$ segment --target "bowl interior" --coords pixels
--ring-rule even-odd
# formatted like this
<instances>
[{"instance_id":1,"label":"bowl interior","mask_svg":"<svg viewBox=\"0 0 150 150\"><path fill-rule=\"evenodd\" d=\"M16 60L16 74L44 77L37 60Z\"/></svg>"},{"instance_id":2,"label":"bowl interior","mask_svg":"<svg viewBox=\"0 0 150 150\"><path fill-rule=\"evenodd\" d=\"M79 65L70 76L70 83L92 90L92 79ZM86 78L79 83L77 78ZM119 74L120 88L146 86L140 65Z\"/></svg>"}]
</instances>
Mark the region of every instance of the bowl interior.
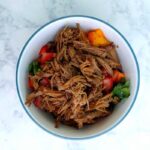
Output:
<instances>
[{"instance_id":1,"label":"bowl interior","mask_svg":"<svg viewBox=\"0 0 150 150\"><path fill-rule=\"evenodd\" d=\"M63 137L70 138L85 138L97 135L102 133L108 130L117 124L126 115L134 101L137 90L138 84L138 74L137 65L134 56L129 47L129 46L119 33L114 30L113 28L102 22L98 20L90 18L84 17L70 17L68 18L64 18L53 22L47 25L42 28L35 34L31 37L25 46L18 62L18 68L17 77L18 89L21 101L24 104L28 91L27 86L27 81L28 67L32 60L38 57L38 52L41 47L49 41L53 40L56 34L60 29L66 25L75 26L78 22L84 30L87 30L97 28L101 28L105 33L107 38L114 42L118 46L117 51L124 71L131 82L131 94L129 98L123 101L117 105L113 113L108 117L100 121L95 124L87 126L85 128L78 130L68 126L62 125L58 128L54 128L54 121L52 117L48 114L41 111L37 109L33 106L28 107L24 105L24 107L31 118L46 130L52 133Z\"/></svg>"}]
</instances>

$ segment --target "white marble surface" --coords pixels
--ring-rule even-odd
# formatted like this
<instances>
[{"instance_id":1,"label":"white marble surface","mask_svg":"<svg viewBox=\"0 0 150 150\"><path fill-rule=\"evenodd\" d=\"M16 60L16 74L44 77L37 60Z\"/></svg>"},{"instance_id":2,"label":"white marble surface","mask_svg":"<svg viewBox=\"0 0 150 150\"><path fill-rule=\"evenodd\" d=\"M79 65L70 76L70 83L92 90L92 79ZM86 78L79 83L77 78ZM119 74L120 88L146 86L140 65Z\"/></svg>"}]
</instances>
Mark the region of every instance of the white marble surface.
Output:
<instances>
[{"instance_id":1,"label":"white marble surface","mask_svg":"<svg viewBox=\"0 0 150 150\"><path fill-rule=\"evenodd\" d=\"M150 57L150 1L148 0L103 0L51 0L0 0L0 150L28 150L32 149L41 150L89 150L93 149L98 150L100 149L105 150L109 149L122 150L134 150L132 149L141 150L150 150L150 100L149 96L150 84L150 67L149 63ZM99 137L83 141L71 141L58 138L51 135L45 132L32 122L23 109L18 98L15 85L15 77L16 63L20 52L25 42L33 32L45 23L55 18L67 15L71 15L74 14L79 14L95 16L109 22L121 32L123 33L131 44L134 50L139 62L141 73L141 84L139 94L136 102L132 110L121 124L106 134Z\"/></svg>"}]
</instances>

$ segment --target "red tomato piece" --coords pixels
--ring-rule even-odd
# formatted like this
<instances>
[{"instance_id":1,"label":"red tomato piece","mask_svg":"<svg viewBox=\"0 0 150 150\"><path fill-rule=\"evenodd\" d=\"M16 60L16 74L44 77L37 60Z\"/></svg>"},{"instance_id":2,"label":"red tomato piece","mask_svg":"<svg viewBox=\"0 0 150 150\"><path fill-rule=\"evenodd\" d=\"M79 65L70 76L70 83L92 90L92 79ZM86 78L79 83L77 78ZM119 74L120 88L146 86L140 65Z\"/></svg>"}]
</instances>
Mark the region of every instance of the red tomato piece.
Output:
<instances>
[{"instance_id":1,"label":"red tomato piece","mask_svg":"<svg viewBox=\"0 0 150 150\"><path fill-rule=\"evenodd\" d=\"M104 91L108 92L109 91L113 88L113 78L111 77L105 77L103 80L103 87Z\"/></svg>"},{"instance_id":2,"label":"red tomato piece","mask_svg":"<svg viewBox=\"0 0 150 150\"><path fill-rule=\"evenodd\" d=\"M41 104L42 98L43 97L39 96L35 98L33 102L36 107L40 108Z\"/></svg>"},{"instance_id":3,"label":"red tomato piece","mask_svg":"<svg viewBox=\"0 0 150 150\"><path fill-rule=\"evenodd\" d=\"M42 65L43 64L48 61L55 57L57 55L54 53L48 52L50 53L42 53L42 54L39 59L39 61Z\"/></svg>"},{"instance_id":4,"label":"red tomato piece","mask_svg":"<svg viewBox=\"0 0 150 150\"><path fill-rule=\"evenodd\" d=\"M48 86L49 84L49 79L46 77L45 77L40 80L40 84L44 86Z\"/></svg>"},{"instance_id":5,"label":"red tomato piece","mask_svg":"<svg viewBox=\"0 0 150 150\"><path fill-rule=\"evenodd\" d=\"M28 87L31 89L35 88L33 87L33 83L31 79L29 77L28 82Z\"/></svg>"},{"instance_id":6,"label":"red tomato piece","mask_svg":"<svg viewBox=\"0 0 150 150\"><path fill-rule=\"evenodd\" d=\"M48 45L44 45L41 49L40 48L39 55L43 55L42 54L47 52L49 48Z\"/></svg>"}]
</instances>

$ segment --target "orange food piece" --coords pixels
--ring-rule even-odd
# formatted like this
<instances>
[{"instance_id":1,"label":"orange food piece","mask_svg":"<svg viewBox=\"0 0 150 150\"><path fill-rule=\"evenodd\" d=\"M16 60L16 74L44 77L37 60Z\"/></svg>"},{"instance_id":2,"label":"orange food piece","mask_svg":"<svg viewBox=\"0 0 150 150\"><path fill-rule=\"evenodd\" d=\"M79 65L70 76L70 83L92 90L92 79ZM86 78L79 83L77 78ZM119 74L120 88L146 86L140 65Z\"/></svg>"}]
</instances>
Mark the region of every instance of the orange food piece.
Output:
<instances>
[{"instance_id":1,"label":"orange food piece","mask_svg":"<svg viewBox=\"0 0 150 150\"><path fill-rule=\"evenodd\" d=\"M28 86L30 89L34 89L33 83L31 79L29 77L28 82Z\"/></svg>"},{"instance_id":2,"label":"orange food piece","mask_svg":"<svg viewBox=\"0 0 150 150\"><path fill-rule=\"evenodd\" d=\"M121 72L117 71L119 70L114 70L113 75L113 80L115 83L119 83L117 82L121 81L121 79L125 78L125 74Z\"/></svg>"},{"instance_id":3,"label":"orange food piece","mask_svg":"<svg viewBox=\"0 0 150 150\"><path fill-rule=\"evenodd\" d=\"M106 46L110 44L111 43L105 36L102 30L100 29L94 29L96 30L92 30L88 32L88 39L93 46Z\"/></svg>"}]
</instances>

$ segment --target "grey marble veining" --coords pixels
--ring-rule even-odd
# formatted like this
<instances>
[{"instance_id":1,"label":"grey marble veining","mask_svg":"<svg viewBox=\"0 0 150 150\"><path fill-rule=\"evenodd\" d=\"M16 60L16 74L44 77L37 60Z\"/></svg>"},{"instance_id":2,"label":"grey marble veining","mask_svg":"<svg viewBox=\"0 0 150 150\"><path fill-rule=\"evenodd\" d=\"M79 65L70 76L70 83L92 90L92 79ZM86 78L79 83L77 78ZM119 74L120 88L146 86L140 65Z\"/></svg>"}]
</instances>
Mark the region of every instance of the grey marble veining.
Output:
<instances>
[{"instance_id":1,"label":"grey marble veining","mask_svg":"<svg viewBox=\"0 0 150 150\"><path fill-rule=\"evenodd\" d=\"M149 98L150 80L150 67L149 63L150 57L150 0L129 0L131 1L123 0L96 0L92 1L88 0L26 0L1 0L0 3L0 149L5 150L25 150L29 149L44 150L89 150L93 149L98 150L100 149L105 150L109 149L122 150L134 150L132 149L141 150L150 150L150 102ZM51 20L66 15L74 15L76 14L88 15L97 17L109 22L111 24L124 34L132 46L138 59L141 73L141 84L139 94L136 102L132 110L123 122L113 130L102 136L92 139L84 141L71 141L58 138L46 133L32 122L23 109L20 103L16 92L15 81L15 77L16 65L18 57L24 44L31 35L35 31L42 25Z\"/></svg>"}]
</instances>

